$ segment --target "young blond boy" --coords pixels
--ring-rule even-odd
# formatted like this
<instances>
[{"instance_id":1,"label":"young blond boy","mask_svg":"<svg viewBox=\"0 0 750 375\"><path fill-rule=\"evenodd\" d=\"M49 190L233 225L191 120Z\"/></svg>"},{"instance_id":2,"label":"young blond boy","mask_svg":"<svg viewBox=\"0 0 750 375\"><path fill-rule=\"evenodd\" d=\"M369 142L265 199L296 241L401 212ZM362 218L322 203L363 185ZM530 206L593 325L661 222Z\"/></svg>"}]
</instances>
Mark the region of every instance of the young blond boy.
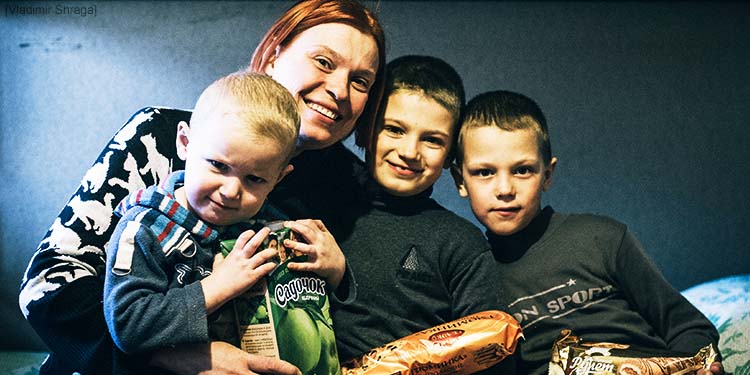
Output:
<instances>
[{"instance_id":1,"label":"young blond boy","mask_svg":"<svg viewBox=\"0 0 750 375\"><path fill-rule=\"evenodd\" d=\"M185 170L172 173L163 184L139 190L125 198L115 209L122 217L108 245L104 297L105 318L114 342L124 353L147 356L151 350L180 344L209 341L208 316L228 301L245 291L276 266L270 260L276 253L275 249L257 250L270 230L264 228L256 232L249 230L240 234L233 250L225 259L218 255L221 234L235 235L232 229L254 217L258 213L270 191L292 168L288 163L294 152L300 125L296 104L289 91L266 75L238 72L217 80L203 92L197 102L189 124L179 123L176 142L179 157L185 161ZM146 361L130 360L115 360L117 372ZM341 279L336 270L319 270L321 275Z\"/></svg>"},{"instance_id":2,"label":"young blond boy","mask_svg":"<svg viewBox=\"0 0 750 375\"><path fill-rule=\"evenodd\" d=\"M519 373L540 374L546 373L553 342L564 328L571 329L587 341L630 344L636 350L658 356L666 354L694 354L702 347L718 341L718 333L708 320L669 284L645 254L639 243L625 225L609 218L587 214L565 214L556 212L550 207L541 208L542 193L550 188L557 161L552 155L545 117L537 104L526 96L508 91L497 91L482 94L469 101L459 136L456 163L453 174L461 196L469 198L473 213L486 228L496 261L495 285L501 285L500 308L510 313L521 323L526 340L520 344ZM711 370L722 372L717 362Z\"/></svg>"}]
</instances>

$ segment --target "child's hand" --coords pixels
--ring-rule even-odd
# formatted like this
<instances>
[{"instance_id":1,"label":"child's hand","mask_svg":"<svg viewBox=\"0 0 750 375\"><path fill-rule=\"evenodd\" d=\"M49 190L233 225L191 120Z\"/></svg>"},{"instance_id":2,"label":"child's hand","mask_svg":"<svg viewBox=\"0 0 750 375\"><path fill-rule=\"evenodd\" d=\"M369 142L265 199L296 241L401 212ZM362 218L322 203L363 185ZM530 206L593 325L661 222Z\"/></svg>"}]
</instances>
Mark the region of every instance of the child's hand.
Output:
<instances>
[{"instance_id":1,"label":"child's hand","mask_svg":"<svg viewBox=\"0 0 750 375\"><path fill-rule=\"evenodd\" d=\"M345 271L345 258L340 248L332 235L326 228L322 221L307 219L305 220L290 221L285 222L285 226L302 236L306 243L288 240L283 241L285 246L295 251L308 255L308 262L291 262L287 264L288 268L295 271L308 271L315 272L327 281L334 290L338 286L342 279Z\"/></svg>"},{"instance_id":2,"label":"child's hand","mask_svg":"<svg viewBox=\"0 0 750 375\"><path fill-rule=\"evenodd\" d=\"M229 300L247 290L275 268L276 264L269 261L276 255L276 249L266 249L255 253L269 233L269 228L264 228L256 233L252 229L242 233L238 238L231 252L224 258L221 254L217 254L214 259L212 274L201 280L208 315Z\"/></svg>"},{"instance_id":3,"label":"child's hand","mask_svg":"<svg viewBox=\"0 0 750 375\"><path fill-rule=\"evenodd\" d=\"M697 375L723 375L725 374L722 363L720 362L713 362L710 367L710 370L708 371L702 369L697 371Z\"/></svg>"}]
</instances>

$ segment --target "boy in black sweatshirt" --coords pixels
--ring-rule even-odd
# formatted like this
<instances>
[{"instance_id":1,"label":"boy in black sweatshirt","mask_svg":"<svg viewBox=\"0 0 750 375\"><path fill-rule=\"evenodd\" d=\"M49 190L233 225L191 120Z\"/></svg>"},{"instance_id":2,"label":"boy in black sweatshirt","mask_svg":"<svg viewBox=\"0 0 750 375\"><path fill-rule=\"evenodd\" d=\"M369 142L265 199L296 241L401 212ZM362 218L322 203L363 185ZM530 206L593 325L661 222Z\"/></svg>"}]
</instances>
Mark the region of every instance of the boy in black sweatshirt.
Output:
<instances>
[{"instance_id":1,"label":"boy in black sweatshirt","mask_svg":"<svg viewBox=\"0 0 750 375\"><path fill-rule=\"evenodd\" d=\"M456 164L452 172L461 196L468 197L475 216L486 228L496 261L495 284L503 286L499 290L500 308L510 313L521 323L526 340L520 343L518 372L538 375L546 373L553 343L562 329L567 328L590 342L613 342L631 345L633 349L658 356L670 355L693 355L710 343L717 345L718 333L708 319L671 286L644 252L640 244L626 226L610 218L588 214L565 214L556 212L550 207L541 208L541 195L550 187L557 160L552 154L546 120L537 104L526 96L508 91L496 91L478 95L468 103L458 142ZM717 361L711 368L712 373L722 373L721 364Z\"/></svg>"}]
</instances>

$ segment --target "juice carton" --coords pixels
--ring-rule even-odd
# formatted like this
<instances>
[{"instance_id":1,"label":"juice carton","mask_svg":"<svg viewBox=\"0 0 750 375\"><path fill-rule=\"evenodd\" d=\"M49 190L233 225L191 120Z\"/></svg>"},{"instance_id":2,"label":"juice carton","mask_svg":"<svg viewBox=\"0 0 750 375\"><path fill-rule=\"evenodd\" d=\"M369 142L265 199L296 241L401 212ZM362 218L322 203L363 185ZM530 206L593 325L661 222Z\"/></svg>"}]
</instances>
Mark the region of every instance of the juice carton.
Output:
<instances>
[{"instance_id":1,"label":"juice carton","mask_svg":"<svg viewBox=\"0 0 750 375\"><path fill-rule=\"evenodd\" d=\"M293 271L287 268L287 263L306 260L306 255L298 254L283 245L285 239L294 239L294 233L281 222L274 222L267 225L272 231L264 241L262 248L277 248L278 254L276 261L278 265L271 273L252 288L226 305L226 310L233 310L236 333L227 333L226 318L220 318L210 324L212 331L223 331L225 335L232 336L223 339L240 347L247 352L285 360L295 365L306 375L337 375L341 373L329 309L325 280L313 273ZM233 248L235 240L222 241L222 251L226 255ZM228 316L228 311L221 311L220 316Z\"/></svg>"}]
</instances>

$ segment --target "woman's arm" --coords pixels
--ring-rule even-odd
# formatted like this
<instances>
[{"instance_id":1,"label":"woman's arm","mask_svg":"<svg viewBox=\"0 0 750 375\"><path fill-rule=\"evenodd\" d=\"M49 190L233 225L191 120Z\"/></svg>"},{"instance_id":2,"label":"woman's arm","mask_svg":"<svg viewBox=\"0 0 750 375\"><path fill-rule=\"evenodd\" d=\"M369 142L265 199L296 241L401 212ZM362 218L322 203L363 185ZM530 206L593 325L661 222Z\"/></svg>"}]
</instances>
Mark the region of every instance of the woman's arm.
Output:
<instances>
[{"instance_id":1,"label":"woman's arm","mask_svg":"<svg viewBox=\"0 0 750 375\"><path fill-rule=\"evenodd\" d=\"M173 168L182 168L181 162L177 159L174 142L177 122L181 119L189 119L190 112L167 109L145 108L134 115L115 135L86 174L76 192L57 217L32 258L24 276L19 297L19 305L26 318L51 351L50 364L59 372L106 373L111 372L111 355L113 346L105 324L101 298L103 290L104 245L109 239L117 221L112 208L131 191L155 183Z\"/></svg>"}]
</instances>

